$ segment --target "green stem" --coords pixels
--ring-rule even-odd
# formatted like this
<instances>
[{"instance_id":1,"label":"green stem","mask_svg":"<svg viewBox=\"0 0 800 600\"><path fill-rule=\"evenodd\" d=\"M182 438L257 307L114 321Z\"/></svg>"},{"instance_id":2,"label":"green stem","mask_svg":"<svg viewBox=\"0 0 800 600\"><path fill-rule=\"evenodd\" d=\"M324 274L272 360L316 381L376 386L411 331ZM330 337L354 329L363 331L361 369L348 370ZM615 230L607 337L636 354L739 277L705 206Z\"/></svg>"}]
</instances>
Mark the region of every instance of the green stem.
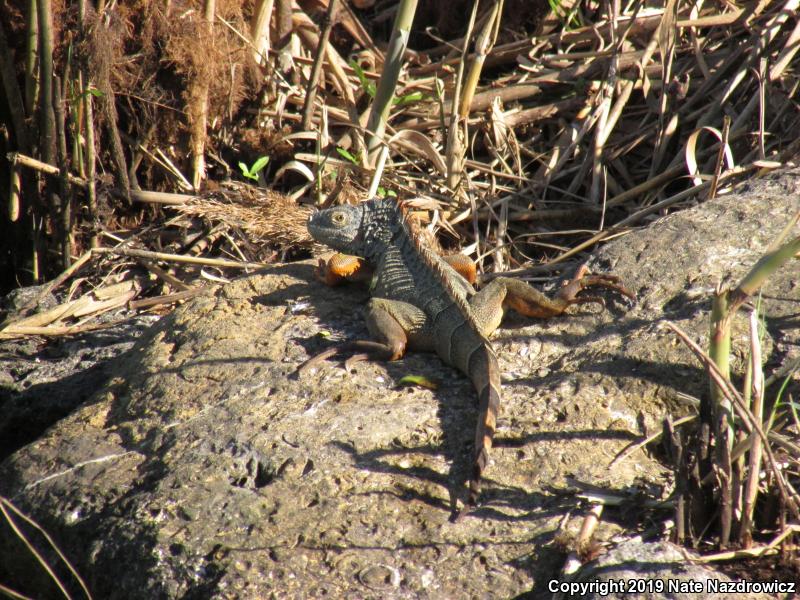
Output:
<instances>
[{"instance_id":1,"label":"green stem","mask_svg":"<svg viewBox=\"0 0 800 600\"><path fill-rule=\"evenodd\" d=\"M367 145L369 164L374 164L381 146L383 137L397 82L403 61L403 56L407 47L410 32L417 5L417 0L402 0L399 5L387 51L383 71L377 88L375 97L368 120L367 127L369 137Z\"/></svg>"},{"instance_id":2,"label":"green stem","mask_svg":"<svg viewBox=\"0 0 800 600\"><path fill-rule=\"evenodd\" d=\"M800 251L800 237L796 237L777 249L765 255L759 260L731 294L731 310L738 308L748 297L753 295L775 271L788 261L794 258Z\"/></svg>"},{"instance_id":3,"label":"green stem","mask_svg":"<svg viewBox=\"0 0 800 600\"><path fill-rule=\"evenodd\" d=\"M26 27L25 70L25 111L28 116L32 116L35 108L36 102L37 84L36 69L38 42L38 30L37 0L28 0L26 4Z\"/></svg>"}]
</instances>

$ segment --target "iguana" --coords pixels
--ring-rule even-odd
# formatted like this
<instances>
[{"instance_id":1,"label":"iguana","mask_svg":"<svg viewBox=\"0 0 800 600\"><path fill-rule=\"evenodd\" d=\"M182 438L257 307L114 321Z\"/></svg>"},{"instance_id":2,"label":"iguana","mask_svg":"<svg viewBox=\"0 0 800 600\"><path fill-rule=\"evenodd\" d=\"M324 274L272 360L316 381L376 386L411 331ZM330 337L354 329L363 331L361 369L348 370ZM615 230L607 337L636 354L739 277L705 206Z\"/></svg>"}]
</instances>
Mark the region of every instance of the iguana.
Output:
<instances>
[{"instance_id":1,"label":"iguana","mask_svg":"<svg viewBox=\"0 0 800 600\"><path fill-rule=\"evenodd\" d=\"M478 395L479 414L475 437L473 470L469 483L468 505L475 506L479 498L481 477L488 461L500 403L500 370L489 337L499 325L505 308L509 307L526 316L547 317L561 314L572 304L603 301L595 297L576 297L578 292L589 286L606 286L631 297L614 276L586 276L583 270L552 299L522 281L506 277L498 277L476 292L469 280L471 273L460 259L442 258L421 241L408 222L404 207L394 199L374 199L355 205L336 206L312 214L307 225L313 239L341 252L327 261L321 260L316 275L328 284L371 275L371 298L367 306L366 323L374 341L358 341L342 344L314 357L301 366L301 371L342 350L361 350L387 360L398 360L409 349L436 352L443 361L457 368L469 377Z\"/></svg>"}]
</instances>

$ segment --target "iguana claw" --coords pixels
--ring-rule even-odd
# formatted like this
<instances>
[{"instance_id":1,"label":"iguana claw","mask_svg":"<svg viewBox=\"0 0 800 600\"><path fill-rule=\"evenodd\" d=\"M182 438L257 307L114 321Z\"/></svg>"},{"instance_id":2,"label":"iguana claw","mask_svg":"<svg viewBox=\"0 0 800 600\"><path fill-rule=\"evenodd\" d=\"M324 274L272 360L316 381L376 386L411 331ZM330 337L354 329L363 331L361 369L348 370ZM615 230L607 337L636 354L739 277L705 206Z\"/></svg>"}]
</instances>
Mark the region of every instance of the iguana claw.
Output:
<instances>
[{"instance_id":1,"label":"iguana claw","mask_svg":"<svg viewBox=\"0 0 800 600\"><path fill-rule=\"evenodd\" d=\"M358 353L352 356L345 361L345 369L349 372L355 362L371 359L380 360L390 360L392 356L392 350L388 345L377 342L366 340L356 340L339 344L325 350L313 356L300 365L295 372L299 376L303 376L310 370L329 358L335 355L343 353L357 351Z\"/></svg>"},{"instance_id":2,"label":"iguana claw","mask_svg":"<svg viewBox=\"0 0 800 600\"><path fill-rule=\"evenodd\" d=\"M571 280L564 283L558 293L558 297L570 304L577 304L595 302L605 306L605 301L601 298L597 296L590 296L578 297L577 294L590 287L602 287L614 290L631 300L635 300L635 295L620 284L620 278L613 275L596 275L588 274L588 266L584 263L577 270Z\"/></svg>"}]
</instances>

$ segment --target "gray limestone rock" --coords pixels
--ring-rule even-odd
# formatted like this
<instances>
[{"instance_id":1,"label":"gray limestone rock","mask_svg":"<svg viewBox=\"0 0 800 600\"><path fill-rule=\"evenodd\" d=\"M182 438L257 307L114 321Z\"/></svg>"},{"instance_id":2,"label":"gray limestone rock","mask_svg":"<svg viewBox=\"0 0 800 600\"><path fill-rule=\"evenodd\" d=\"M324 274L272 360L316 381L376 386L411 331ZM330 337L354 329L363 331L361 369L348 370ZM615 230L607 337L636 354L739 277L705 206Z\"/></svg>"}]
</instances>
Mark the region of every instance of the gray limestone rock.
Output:
<instances>
[{"instance_id":1,"label":"gray limestone rock","mask_svg":"<svg viewBox=\"0 0 800 600\"><path fill-rule=\"evenodd\" d=\"M583 566L573 576L549 585L551 589L559 589L553 596L553 600L563 600L577 597L587 600L741 600L768 600L775 597L763 592L764 587L777 589L778 580L762 582L749 581L735 582L729 577L705 565L693 562L698 556L683 548L667 542L655 542L645 543L637 539L631 539L620 544L594 561Z\"/></svg>"}]
</instances>

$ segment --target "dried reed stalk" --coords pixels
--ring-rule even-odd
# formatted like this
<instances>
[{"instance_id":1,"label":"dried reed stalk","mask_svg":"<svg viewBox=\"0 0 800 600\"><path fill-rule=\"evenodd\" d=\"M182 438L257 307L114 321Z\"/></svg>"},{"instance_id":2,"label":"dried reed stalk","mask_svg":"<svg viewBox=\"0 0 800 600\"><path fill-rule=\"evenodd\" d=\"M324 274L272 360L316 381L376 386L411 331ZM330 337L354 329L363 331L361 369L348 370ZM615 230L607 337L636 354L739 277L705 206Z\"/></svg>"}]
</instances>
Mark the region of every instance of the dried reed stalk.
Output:
<instances>
[{"instance_id":1,"label":"dried reed stalk","mask_svg":"<svg viewBox=\"0 0 800 600\"><path fill-rule=\"evenodd\" d=\"M334 23L334 16L336 13L338 0L328 0L328 6L322 26L319 41L319 46L315 55L310 77L306 89L306 95L303 108L301 127L305 130L309 130L314 109L314 103L316 96L318 83L324 55L328 44L328 40Z\"/></svg>"}]
</instances>

